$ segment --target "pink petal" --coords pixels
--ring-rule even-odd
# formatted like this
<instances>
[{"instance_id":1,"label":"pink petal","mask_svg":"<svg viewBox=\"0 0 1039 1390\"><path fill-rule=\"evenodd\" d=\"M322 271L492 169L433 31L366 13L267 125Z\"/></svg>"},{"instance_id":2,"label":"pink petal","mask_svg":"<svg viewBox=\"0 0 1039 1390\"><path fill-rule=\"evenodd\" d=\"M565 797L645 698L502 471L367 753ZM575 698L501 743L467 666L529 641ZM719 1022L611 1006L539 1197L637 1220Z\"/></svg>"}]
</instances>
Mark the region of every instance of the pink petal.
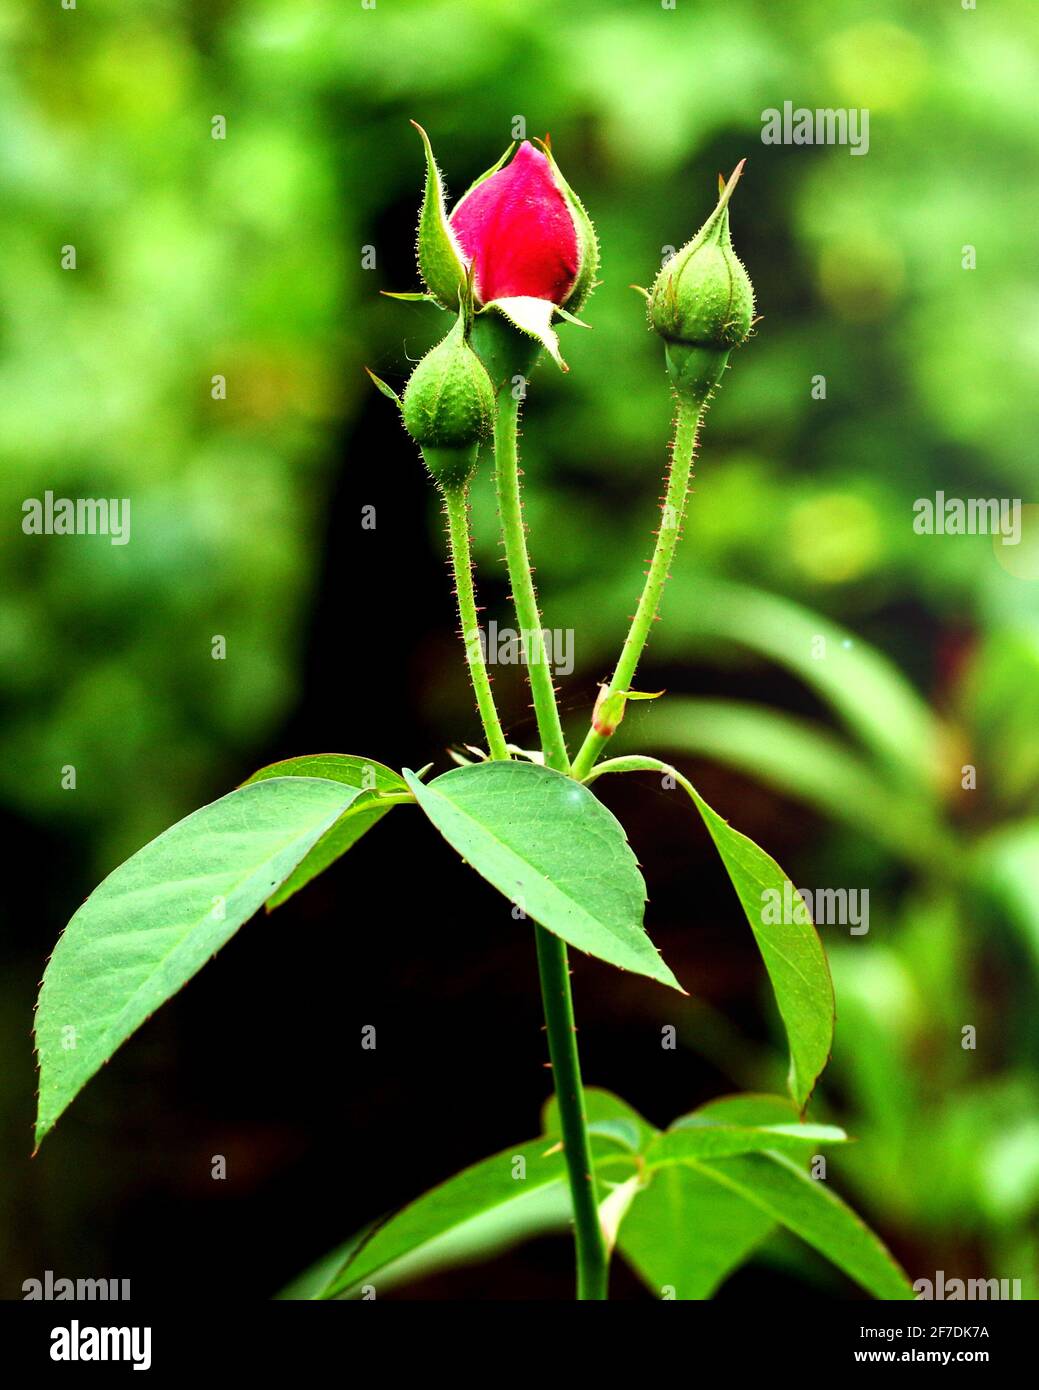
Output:
<instances>
[{"instance_id":1,"label":"pink petal","mask_svg":"<svg viewBox=\"0 0 1039 1390\"><path fill-rule=\"evenodd\" d=\"M562 304L570 294L579 270L579 246L574 221L565 199L554 178L549 160L528 142L523 142L511 162L478 186L461 201L449 220L466 259L475 261L475 288L481 302L515 296L530 296Z\"/></svg>"}]
</instances>

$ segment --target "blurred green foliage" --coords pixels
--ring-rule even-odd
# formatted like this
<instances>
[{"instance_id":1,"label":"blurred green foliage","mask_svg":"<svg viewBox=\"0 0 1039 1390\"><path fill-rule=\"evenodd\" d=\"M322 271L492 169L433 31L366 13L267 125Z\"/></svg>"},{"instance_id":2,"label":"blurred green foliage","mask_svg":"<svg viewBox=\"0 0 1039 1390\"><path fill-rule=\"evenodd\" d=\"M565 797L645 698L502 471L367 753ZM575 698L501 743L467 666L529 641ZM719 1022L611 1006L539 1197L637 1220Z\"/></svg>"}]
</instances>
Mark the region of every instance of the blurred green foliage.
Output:
<instances>
[{"instance_id":1,"label":"blurred green foliage","mask_svg":"<svg viewBox=\"0 0 1039 1390\"><path fill-rule=\"evenodd\" d=\"M686 539L650 660L720 663L753 695L763 671L785 666L858 744L851 776L875 779L909 822L897 834L864 803L841 819L816 728L783 767L693 709L632 714L632 738L670 717L669 746L736 764L835 819L805 858L824 882L854 882L866 864L897 906L866 937L832 949L839 1004L838 1051L822 1098L863 1141L841 1170L869 1215L935 1252L935 1268L959 1254L1004 1277L1034 1272L1039 1187L1033 998L1039 962L1039 525L1033 508L1014 553L989 538L915 535L912 501L935 495L1031 499L1039 338L1034 228L1039 129L1039 23L1028 0L964 11L957 3L731 0L724 5L528 0L380 0L372 10L334 0L160 1L29 8L2 0L0 34L15 58L0 78L0 228L3 246L0 414L6 544L0 557L0 793L17 813L84 835L103 869L195 805L215 782L236 781L299 696L301 640L341 438L374 403L360 367L367 362L394 383L444 326L435 310L383 300L377 290L417 287L396 247L408 244L424 166L408 117L422 120L455 194L508 145L517 116L544 133L601 234L603 283L584 311L593 331L562 330L570 375L538 369L523 434L527 511L547 624L575 627L580 675L601 678L637 591L671 413L660 353L629 283L650 283L665 248L682 243L711 207L716 172L750 156L732 214L733 238L755 281L762 320L710 412ZM133 499L132 543L22 536L21 504L45 493ZM784 104L870 108L870 152L760 144L761 111ZM486 467L475 497L476 548L485 569L500 562ZM450 738L460 689L454 675L432 678L426 696ZM425 486L404 438L380 466ZM811 635L829 632L829 665L812 667ZM960 1049L963 1024L989 1030L986 1048ZM67 795L59 774L70 763L91 795ZM235 660L214 664L210 641L220 634ZM959 767L977 765L977 791L960 788ZM226 117L227 139L211 139L214 115ZM212 399L214 376L227 377L227 400Z\"/></svg>"}]
</instances>

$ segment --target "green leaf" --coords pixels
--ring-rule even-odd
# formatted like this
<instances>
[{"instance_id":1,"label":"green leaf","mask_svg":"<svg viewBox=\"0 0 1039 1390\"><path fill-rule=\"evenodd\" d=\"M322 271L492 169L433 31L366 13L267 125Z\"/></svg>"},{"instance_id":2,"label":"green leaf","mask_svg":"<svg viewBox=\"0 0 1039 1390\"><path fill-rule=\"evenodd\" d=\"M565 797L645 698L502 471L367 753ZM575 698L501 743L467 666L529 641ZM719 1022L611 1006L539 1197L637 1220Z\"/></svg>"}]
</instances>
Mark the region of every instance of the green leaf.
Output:
<instances>
[{"instance_id":1,"label":"green leaf","mask_svg":"<svg viewBox=\"0 0 1039 1390\"><path fill-rule=\"evenodd\" d=\"M422 809L451 846L480 874L533 919L575 947L609 963L681 989L642 928L646 893L642 876L619 821L584 786L553 770L522 762L489 762L446 772L426 787L405 769L404 776Z\"/></svg>"},{"instance_id":2,"label":"green leaf","mask_svg":"<svg viewBox=\"0 0 1039 1390\"><path fill-rule=\"evenodd\" d=\"M751 1092L742 1092L718 1097L700 1106L696 1110L673 1121L669 1128L672 1130L706 1122L748 1126L765 1126L791 1123L798 1119L798 1110L789 1097Z\"/></svg>"},{"instance_id":3,"label":"green leaf","mask_svg":"<svg viewBox=\"0 0 1039 1390\"><path fill-rule=\"evenodd\" d=\"M779 1151L797 1130L801 1146L845 1140L844 1132L829 1126L796 1125L796 1111L789 1100L777 1096L744 1094L721 1097L678 1120L648 1145L642 1161L649 1180L621 1227L619 1248L655 1292L670 1288L679 1299L706 1299L779 1223L816 1249L878 1297L894 1300L914 1297L906 1278L882 1243L822 1180L813 1180ZM724 1144L733 1132L784 1135L768 1152L707 1158L705 1149L719 1138Z\"/></svg>"},{"instance_id":4,"label":"green leaf","mask_svg":"<svg viewBox=\"0 0 1039 1390\"><path fill-rule=\"evenodd\" d=\"M589 1132L614 1141L633 1152L641 1152L660 1131L651 1125L629 1104L609 1091L587 1086L584 1090L586 1116ZM560 1135L561 1129L557 1097L553 1094L543 1107L542 1123L546 1135Z\"/></svg>"},{"instance_id":5,"label":"green leaf","mask_svg":"<svg viewBox=\"0 0 1039 1390\"><path fill-rule=\"evenodd\" d=\"M261 906L358 795L357 789L328 780L280 777L241 788L190 815L156 838L109 875L70 920L47 966L39 998L35 1026L40 1075L36 1146L82 1087L150 1014L172 996Z\"/></svg>"},{"instance_id":6,"label":"green leaf","mask_svg":"<svg viewBox=\"0 0 1039 1390\"><path fill-rule=\"evenodd\" d=\"M658 1297L685 1300L707 1300L733 1271L740 1267L775 1227L771 1216L738 1195L723 1188L707 1174L685 1165L660 1169L651 1175L648 1185L638 1194L619 1230L618 1250Z\"/></svg>"},{"instance_id":7,"label":"green leaf","mask_svg":"<svg viewBox=\"0 0 1039 1390\"><path fill-rule=\"evenodd\" d=\"M662 1134L648 1146L643 1157L650 1169L702 1158L725 1158L743 1153L766 1152L787 1152L800 1153L817 1148L820 1144L847 1142L848 1135L841 1129L835 1126L796 1123L759 1127L721 1125L704 1121L701 1125L690 1123Z\"/></svg>"},{"instance_id":8,"label":"green leaf","mask_svg":"<svg viewBox=\"0 0 1039 1390\"><path fill-rule=\"evenodd\" d=\"M705 1163L694 1161L688 1165L696 1173L714 1181L719 1188L757 1208L765 1216L789 1229L875 1296L889 1301L915 1298L909 1280L881 1241L840 1198L830 1191L825 1180L814 1180L783 1155L752 1154Z\"/></svg>"},{"instance_id":9,"label":"green leaf","mask_svg":"<svg viewBox=\"0 0 1039 1390\"><path fill-rule=\"evenodd\" d=\"M767 894L771 902L785 903L788 892L795 903L801 903L792 884L775 861L747 837L734 829L701 798L691 784L682 779L713 839L743 907L766 967L787 1035L790 1052L789 1088L796 1103L803 1111L818 1078L828 1062L832 1046L835 1011L833 987L823 947L811 920L799 921L796 910L789 921L767 922L762 918Z\"/></svg>"},{"instance_id":10,"label":"green leaf","mask_svg":"<svg viewBox=\"0 0 1039 1390\"><path fill-rule=\"evenodd\" d=\"M373 760L352 755L318 754L287 759L267 766L254 773L243 786L278 777L316 777L338 782L358 791L357 798L267 901L268 912L278 907L339 858L392 809L395 803L380 799L380 795L410 795L407 785L397 772Z\"/></svg>"},{"instance_id":11,"label":"green leaf","mask_svg":"<svg viewBox=\"0 0 1039 1390\"><path fill-rule=\"evenodd\" d=\"M801 903L792 884L772 858L713 811L688 780L660 760L633 754L598 765L591 777L607 772L652 771L669 774L689 794L705 823L734 886L762 956L787 1034L790 1053L789 1087L802 1112L831 1053L834 1019L833 989L823 947L806 913L790 912L791 921L765 922L764 907L777 904L783 917L788 892L794 905Z\"/></svg>"},{"instance_id":12,"label":"green leaf","mask_svg":"<svg viewBox=\"0 0 1039 1390\"><path fill-rule=\"evenodd\" d=\"M621 1226L619 1240L621 1253L657 1296L686 1300L709 1299L726 1279L776 1227L770 1216L685 1163L663 1165L646 1169L646 1182ZM797 1120L797 1112L789 1098L745 1093L717 1098L673 1123L666 1135L648 1126L649 1136L642 1148L649 1155L661 1141L672 1142L669 1136L691 1125L748 1126L788 1125ZM612 1097L619 1108L626 1104Z\"/></svg>"},{"instance_id":13,"label":"green leaf","mask_svg":"<svg viewBox=\"0 0 1039 1390\"><path fill-rule=\"evenodd\" d=\"M412 121L423 142L427 167L427 176L418 229L418 259L420 273L433 297L444 307L451 310L457 309L459 292L464 286L466 275L465 265L448 223L442 181L426 131Z\"/></svg>"},{"instance_id":14,"label":"green leaf","mask_svg":"<svg viewBox=\"0 0 1039 1390\"><path fill-rule=\"evenodd\" d=\"M433 1269L487 1256L501 1248L545 1231L566 1229L571 1210L563 1155L550 1139L543 1138L515 1146L478 1163L421 1196L381 1225L336 1277L326 1296L352 1295L368 1284L378 1292Z\"/></svg>"},{"instance_id":15,"label":"green leaf","mask_svg":"<svg viewBox=\"0 0 1039 1390\"><path fill-rule=\"evenodd\" d=\"M319 1300L327 1297L342 1271L357 1254L377 1226L377 1222L369 1222L351 1237L294 1278L274 1296L279 1301Z\"/></svg>"}]
</instances>

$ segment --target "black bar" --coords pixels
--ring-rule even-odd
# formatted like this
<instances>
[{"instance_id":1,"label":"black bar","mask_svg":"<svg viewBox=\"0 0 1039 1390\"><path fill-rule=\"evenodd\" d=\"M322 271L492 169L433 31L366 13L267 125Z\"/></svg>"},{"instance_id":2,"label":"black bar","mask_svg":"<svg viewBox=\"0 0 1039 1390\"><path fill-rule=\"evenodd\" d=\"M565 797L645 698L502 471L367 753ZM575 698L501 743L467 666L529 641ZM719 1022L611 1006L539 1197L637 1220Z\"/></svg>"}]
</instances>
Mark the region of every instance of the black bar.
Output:
<instances>
[{"instance_id":1,"label":"black bar","mask_svg":"<svg viewBox=\"0 0 1039 1390\"><path fill-rule=\"evenodd\" d=\"M1026 1361L1036 1332L1034 1306L1020 1302L830 1302L807 1299L780 1303L617 1304L607 1312L555 1303L467 1304L442 1302L306 1303L148 1305L134 1302L12 1302L0 1304L0 1329L6 1367L19 1366L18 1384L74 1380L81 1375L129 1376L132 1382L196 1373L257 1373L267 1380L281 1372L337 1369L351 1377L364 1366L398 1376L410 1360L423 1376L471 1372L484 1383L493 1383L506 1368L510 1381L525 1362L552 1380L567 1346L591 1368L600 1361L613 1379L620 1370L615 1356L674 1374L684 1365L700 1384L704 1367L713 1365L735 1374L768 1369L813 1376L821 1371L861 1370L884 1375L892 1364L1002 1371ZM90 1361L83 1354L103 1347L124 1352L122 1360ZM119 1336L94 1336L89 1329L127 1329ZM71 1353L74 1346L77 1360L56 1359L52 1354Z\"/></svg>"}]
</instances>

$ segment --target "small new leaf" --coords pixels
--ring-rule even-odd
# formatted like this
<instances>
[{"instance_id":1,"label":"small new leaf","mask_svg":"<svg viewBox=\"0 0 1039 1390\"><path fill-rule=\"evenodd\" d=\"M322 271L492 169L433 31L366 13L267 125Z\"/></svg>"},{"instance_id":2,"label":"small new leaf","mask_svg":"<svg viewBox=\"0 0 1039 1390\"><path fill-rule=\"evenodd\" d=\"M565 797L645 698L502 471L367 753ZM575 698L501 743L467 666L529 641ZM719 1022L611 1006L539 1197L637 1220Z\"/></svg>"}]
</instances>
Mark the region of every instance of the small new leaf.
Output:
<instances>
[{"instance_id":1,"label":"small new leaf","mask_svg":"<svg viewBox=\"0 0 1039 1390\"><path fill-rule=\"evenodd\" d=\"M375 386L386 397L394 401L399 408L403 408L401 399L393 390L390 386L375 374L366 366L364 369Z\"/></svg>"}]
</instances>

